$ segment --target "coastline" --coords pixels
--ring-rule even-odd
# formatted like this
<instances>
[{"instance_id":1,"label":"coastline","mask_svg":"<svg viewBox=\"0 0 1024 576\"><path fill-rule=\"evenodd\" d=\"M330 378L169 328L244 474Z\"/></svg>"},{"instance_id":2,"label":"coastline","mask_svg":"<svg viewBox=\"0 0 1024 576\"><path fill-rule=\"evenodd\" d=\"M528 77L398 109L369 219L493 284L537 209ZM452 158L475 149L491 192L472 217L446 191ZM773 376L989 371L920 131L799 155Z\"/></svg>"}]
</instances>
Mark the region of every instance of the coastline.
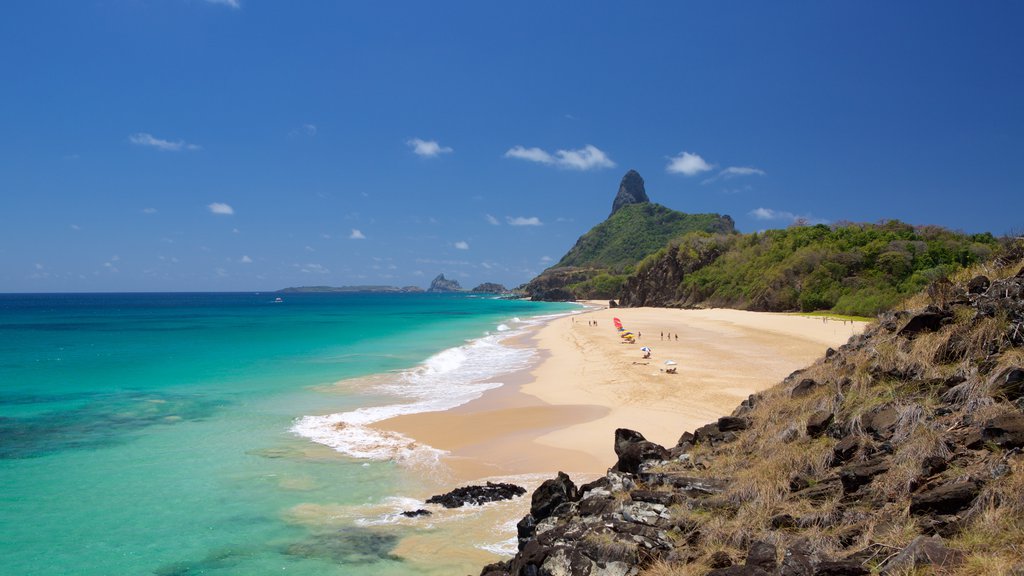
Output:
<instances>
[{"instance_id":1,"label":"coastline","mask_svg":"<svg viewBox=\"0 0 1024 576\"><path fill-rule=\"evenodd\" d=\"M773 385L794 370L810 364L830 347L837 347L862 330L866 323L811 317L721 309L691 310L648 308L622 309L592 308L583 312L555 318L503 343L515 347L535 347L541 358L532 368L503 377L504 386L486 391L480 398L446 411L401 415L372 424L377 430L398 433L448 453L441 460L450 468L456 482L469 482L485 477L565 472L601 475L616 459L611 445L615 428L634 428L652 441L668 446L674 445L679 435L730 413L744 398ZM641 335L636 344L623 344L612 324L614 317L620 317L626 328ZM665 360L678 361L678 375L663 372ZM650 346L653 350L651 359L643 359L639 347ZM672 340L663 339L662 333L672 333Z\"/></svg>"}]
</instances>

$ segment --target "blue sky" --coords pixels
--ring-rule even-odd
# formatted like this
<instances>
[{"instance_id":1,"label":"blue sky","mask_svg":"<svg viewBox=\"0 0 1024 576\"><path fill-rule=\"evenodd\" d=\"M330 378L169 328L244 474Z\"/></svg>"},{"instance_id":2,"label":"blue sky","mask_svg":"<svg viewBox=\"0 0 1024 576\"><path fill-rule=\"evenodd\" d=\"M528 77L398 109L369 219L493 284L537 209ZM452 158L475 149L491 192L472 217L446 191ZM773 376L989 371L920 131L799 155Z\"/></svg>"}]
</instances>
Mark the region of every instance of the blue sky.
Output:
<instances>
[{"instance_id":1,"label":"blue sky","mask_svg":"<svg viewBox=\"0 0 1024 576\"><path fill-rule=\"evenodd\" d=\"M680 211L729 213L743 232L787 226L796 216L826 222L888 219L1000 234L1022 231L1024 132L1024 4L1013 2L516 2L367 2L239 0L70 0L6 3L0 27L0 291L269 290L293 285L426 284L440 271L468 286L489 280L517 286L545 268L608 213L621 176L631 167L643 174L651 200Z\"/></svg>"}]
</instances>

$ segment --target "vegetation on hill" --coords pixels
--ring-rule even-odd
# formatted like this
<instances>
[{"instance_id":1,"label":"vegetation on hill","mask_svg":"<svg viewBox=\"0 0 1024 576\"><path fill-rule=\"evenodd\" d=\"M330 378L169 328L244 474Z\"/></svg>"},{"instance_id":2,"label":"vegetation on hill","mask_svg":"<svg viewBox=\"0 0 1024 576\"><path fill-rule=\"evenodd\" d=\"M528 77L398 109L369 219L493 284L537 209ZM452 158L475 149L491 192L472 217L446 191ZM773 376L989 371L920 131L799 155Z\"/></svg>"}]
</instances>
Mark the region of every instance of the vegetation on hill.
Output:
<instances>
[{"instance_id":1,"label":"vegetation on hill","mask_svg":"<svg viewBox=\"0 0 1024 576\"><path fill-rule=\"evenodd\" d=\"M673 240L668 246L642 261L623 289L622 299L626 305L714 306L769 311L821 311L872 317L937 279L992 257L999 249L999 241L990 234L964 234L933 226L916 227L895 220L874 224L841 223L834 225L799 226L744 235L722 235L692 234Z\"/></svg>"},{"instance_id":2,"label":"vegetation on hill","mask_svg":"<svg viewBox=\"0 0 1024 576\"><path fill-rule=\"evenodd\" d=\"M546 293L555 291L581 299L599 299L616 297L620 293L627 277L644 257L664 247L670 239L696 231L729 235L735 233L734 224L730 217L716 214L688 214L676 211L654 203L646 202L622 206L607 219L584 234L559 262L523 287L530 296L541 297Z\"/></svg>"},{"instance_id":3,"label":"vegetation on hill","mask_svg":"<svg viewBox=\"0 0 1024 576\"><path fill-rule=\"evenodd\" d=\"M715 233L734 233L734 226L730 217L713 214L688 214L676 211L654 203L643 203L624 206L582 236L568 253L554 267L579 267L602 268L614 273L622 273L639 262L646 256L665 246L669 240L689 232L699 231Z\"/></svg>"}]
</instances>

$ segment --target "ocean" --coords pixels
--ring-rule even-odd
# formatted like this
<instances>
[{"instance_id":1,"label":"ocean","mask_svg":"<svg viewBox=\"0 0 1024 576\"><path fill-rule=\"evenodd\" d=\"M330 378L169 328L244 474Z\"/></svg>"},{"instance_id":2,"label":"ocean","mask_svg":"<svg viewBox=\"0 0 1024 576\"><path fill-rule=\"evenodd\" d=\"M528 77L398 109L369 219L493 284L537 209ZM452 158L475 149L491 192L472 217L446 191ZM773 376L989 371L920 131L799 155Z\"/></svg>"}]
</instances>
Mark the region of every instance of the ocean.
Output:
<instances>
[{"instance_id":1,"label":"ocean","mask_svg":"<svg viewBox=\"0 0 1024 576\"><path fill-rule=\"evenodd\" d=\"M3 573L26 575L198 574L413 575L431 572L395 554L395 547L408 535L430 530L433 524L395 521L401 511L421 504L407 496L444 482L432 476L439 452L398 435L377 432L366 425L397 414L451 408L501 384L502 375L530 366L536 353L503 342L531 325L578 309L575 305L527 302L467 294L296 294L246 293L182 294L0 294L0 555Z\"/></svg>"}]
</instances>

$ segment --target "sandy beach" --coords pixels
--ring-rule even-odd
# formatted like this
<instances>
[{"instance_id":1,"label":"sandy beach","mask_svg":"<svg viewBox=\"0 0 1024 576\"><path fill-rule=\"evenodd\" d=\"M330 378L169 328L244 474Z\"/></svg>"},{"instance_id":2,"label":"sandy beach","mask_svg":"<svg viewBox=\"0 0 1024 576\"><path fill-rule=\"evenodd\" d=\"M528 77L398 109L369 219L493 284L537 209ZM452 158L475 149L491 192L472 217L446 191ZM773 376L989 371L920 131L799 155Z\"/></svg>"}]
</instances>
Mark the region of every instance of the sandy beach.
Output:
<instances>
[{"instance_id":1,"label":"sandy beach","mask_svg":"<svg viewBox=\"0 0 1024 576\"><path fill-rule=\"evenodd\" d=\"M533 370L507 377L505 386L489 392L479 399L449 411L402 416L377 423L380 428L399 432L450 453L446 461L458 481L506 475L565 472L589 474L602 473L617 460L612 447L615 428L635 428L652 441L671 447L681 434L730 413L743 399L780 381L789 373L814 361L829 347L837 347L862 330L865 323L783 314L746 312L737 310L617 309L596 308L581 314L557 319L510 343L519 346L535 346L543 358ZM613 326L614 316L639 337L635 344L624 344ZM666 360L677 361L678 374L665 373ZM642 346L653 349L650 359L643 359Z\"/></svg>"}]
</instances>

